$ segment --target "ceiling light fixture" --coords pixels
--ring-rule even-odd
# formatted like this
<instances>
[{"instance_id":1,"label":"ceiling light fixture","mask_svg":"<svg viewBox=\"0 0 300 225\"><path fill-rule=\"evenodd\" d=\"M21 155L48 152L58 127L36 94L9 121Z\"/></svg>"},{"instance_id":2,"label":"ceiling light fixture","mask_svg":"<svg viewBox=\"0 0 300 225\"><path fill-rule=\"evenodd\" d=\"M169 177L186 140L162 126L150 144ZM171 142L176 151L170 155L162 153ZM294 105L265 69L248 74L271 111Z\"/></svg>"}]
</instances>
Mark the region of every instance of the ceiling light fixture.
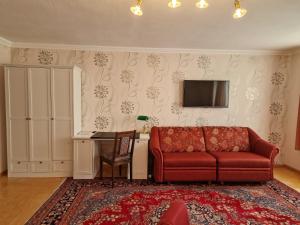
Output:
<instances>
[{"instance_id":1,"label":"ceiling light fixture","mask_svg":"<svg viewBox=\"0 0 300 225\"><path fill-rule=\"evenodd\" d=\"M241 18L247 14L247 10L245 8L241 8L241 3L240 5L241 0L234 0L234 5L235 11L234 9L233 17L234 19L238 19ZM130 7L131 12L135 15L140 16L144 15L143 14L142 7L141 9L142 1L143 0L136 0L136 4ZM197 2L195 4L196 7L202 9L208 8L209 4L207 1L208 0L197 0ZM181 2L178 0L169 0L168 7L173 8L177 8L181 6Z\"/></svg>"},{"instance_id":2,"label":"ceiling light fixture","mask_svg":"<svg viewBox=\"0 0 300 225\"><path fill-rule=\"evenodd\" d=\"M177 8L181 6L181 2L177 0L171 0L170 2L169 0L168 7L173 8Z\"/></svg>"},{"instance_id":3,"label":"ceiling light fixture","mask_svg":"<svg viewBox=\"0 0 300 225\"><path fill-rule=\"evenodd\" d=\"M209 5L206 0L200 0L196 2L195 6L198 8L203 9L208 7Z\"/></svg>"},{"instance_id":4,"label":"ceiling light fixture","mask_svg":"<svg viewBox=\"0 0 300 225\"><path fill-rule=\"evenodd\" d=\"M235 10L233 14L233 18L236 19L242 18L242 17L246 15L247 11L246 9L242 8L241 8L240 4L240 0L235 0L234 4Z\"/></svg>"},{"instance_id":5,"label":"ceiling light fixture","mask_svg":"<svg viewBox=\"0 0 300 225\"><path fill-rule=\"evenodd\" d=\"M130 7L131 12L135 15L140 16L144 15L143 14L142 7L141 9L142 0L137 0L137 1L136 5Z\"/></svg>"}]
</instances>

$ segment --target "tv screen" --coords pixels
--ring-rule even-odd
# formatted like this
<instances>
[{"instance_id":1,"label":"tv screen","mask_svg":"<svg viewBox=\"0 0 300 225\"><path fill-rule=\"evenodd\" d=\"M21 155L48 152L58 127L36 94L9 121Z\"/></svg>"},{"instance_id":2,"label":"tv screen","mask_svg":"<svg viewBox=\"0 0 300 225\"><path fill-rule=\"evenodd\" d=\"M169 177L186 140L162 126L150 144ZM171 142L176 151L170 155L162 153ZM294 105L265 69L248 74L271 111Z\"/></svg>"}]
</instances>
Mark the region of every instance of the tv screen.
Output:
<instances>
[{"instance_id":1,"label":"tv screen","mask_svg":"<svg viewBox=\"0 0 300 225\"><path fill-rule=\"evenodd\" d=\"M183 107L210 107L223 108L227 108L229 104L229 81L207 80L184 80L184 88Z\"/></svg>"}]
</instances>

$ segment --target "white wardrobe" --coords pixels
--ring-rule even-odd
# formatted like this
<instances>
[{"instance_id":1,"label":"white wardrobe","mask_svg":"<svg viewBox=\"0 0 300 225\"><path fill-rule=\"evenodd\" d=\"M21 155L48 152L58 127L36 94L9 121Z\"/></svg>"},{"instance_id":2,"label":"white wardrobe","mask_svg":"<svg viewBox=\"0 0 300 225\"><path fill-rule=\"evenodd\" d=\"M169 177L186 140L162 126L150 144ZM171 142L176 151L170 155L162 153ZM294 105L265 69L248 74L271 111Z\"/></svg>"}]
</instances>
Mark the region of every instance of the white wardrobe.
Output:
<instances>
[{"instance_id":1,"label":"white wardrobe","mask_svg":"<svg viewBox=\"0 0 300 225\"><path fill-rule=\"evenodd\" d=\"M72 136L80 131L81 127L81 70L77 67L64 67L9 65L5 65L6 116L8 167L8 177L63 176L72 176L73 147Z\"/></svg>"}]
</instances>

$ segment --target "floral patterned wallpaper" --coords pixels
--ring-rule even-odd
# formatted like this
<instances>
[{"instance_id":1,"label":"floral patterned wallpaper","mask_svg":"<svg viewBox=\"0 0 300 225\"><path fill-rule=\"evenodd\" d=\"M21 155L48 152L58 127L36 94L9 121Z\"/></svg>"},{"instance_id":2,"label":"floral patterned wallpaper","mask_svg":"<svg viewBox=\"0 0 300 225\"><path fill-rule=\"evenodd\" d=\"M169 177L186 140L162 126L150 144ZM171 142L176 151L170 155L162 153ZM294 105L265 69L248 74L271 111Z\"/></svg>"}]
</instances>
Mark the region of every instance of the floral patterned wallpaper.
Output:
<instances>
[{"instance_id":1,"label":"floral patterned wallpaper","mask_svg":"<svg viewBox=\"0 0 300 225\"><path fill-rule=\"evenodd\" d=\"M163 125L197 126L208 125L249 126L271 142L279 146L283 145L284 140L283 129L285 120L286 100L285 91L289 70L290 56L246 55L231 55L227 54L209 55L185 54L167 54L124 52L109 52L65 50L25 49L14 48L12 52L12 62L19 64L66 65L77 65L83 69L82 84L82 130L97 130L101 131L124 130L136 128L140 130L144 122L137 121L136 116L140 114L150 115L150 120L145 124L149 127L156 125ZM182 108L183 79L215 79L230 80L230 95L229 108L220 109L204 108Z\"/></svg>"}]
</instances>

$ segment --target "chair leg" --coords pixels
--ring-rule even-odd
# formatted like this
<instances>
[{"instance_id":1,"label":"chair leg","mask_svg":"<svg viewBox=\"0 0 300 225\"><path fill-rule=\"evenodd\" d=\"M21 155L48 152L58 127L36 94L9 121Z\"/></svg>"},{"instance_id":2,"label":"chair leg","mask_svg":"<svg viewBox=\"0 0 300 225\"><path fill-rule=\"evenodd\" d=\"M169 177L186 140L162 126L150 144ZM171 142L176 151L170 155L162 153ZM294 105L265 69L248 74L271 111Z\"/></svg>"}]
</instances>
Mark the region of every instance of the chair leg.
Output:
<instances>
[{"instance_id":1,"label":"chair leg","mask_svg":"<svg viewBox=\"0 0 300 225\"><path fill-rule=\"evenodd\" d=\"M103 179L103 160L101 155L100 158L100 178Z\"/></svg>"},{"instance_id":2,"label":"chair leg","mask_svg":"<svg viewBox=\"0 0 300 225\"><path fill-rule=\"evenodd\" d=\"M130 182L132 182L132 160L130 163Z\"/></svg>"},{"instance_id":3,"label":"chair leg","mask_svg":"<svg viewBox=\"0 0 300 225\"><path fill-rule=\"evenodd\" d=\"M112 188L114 188L114 166L112 164Z\"/></svg>"},{"instance_id":4,"label":"chair leg","mask_svg":"<svg viewBox=\"0 0 300 225\"><path fill-rule=\"evenodd\" d=\"M122 172L122 165L119 165L119 175L121 178Z\"/></svg>"}]
</instances>

